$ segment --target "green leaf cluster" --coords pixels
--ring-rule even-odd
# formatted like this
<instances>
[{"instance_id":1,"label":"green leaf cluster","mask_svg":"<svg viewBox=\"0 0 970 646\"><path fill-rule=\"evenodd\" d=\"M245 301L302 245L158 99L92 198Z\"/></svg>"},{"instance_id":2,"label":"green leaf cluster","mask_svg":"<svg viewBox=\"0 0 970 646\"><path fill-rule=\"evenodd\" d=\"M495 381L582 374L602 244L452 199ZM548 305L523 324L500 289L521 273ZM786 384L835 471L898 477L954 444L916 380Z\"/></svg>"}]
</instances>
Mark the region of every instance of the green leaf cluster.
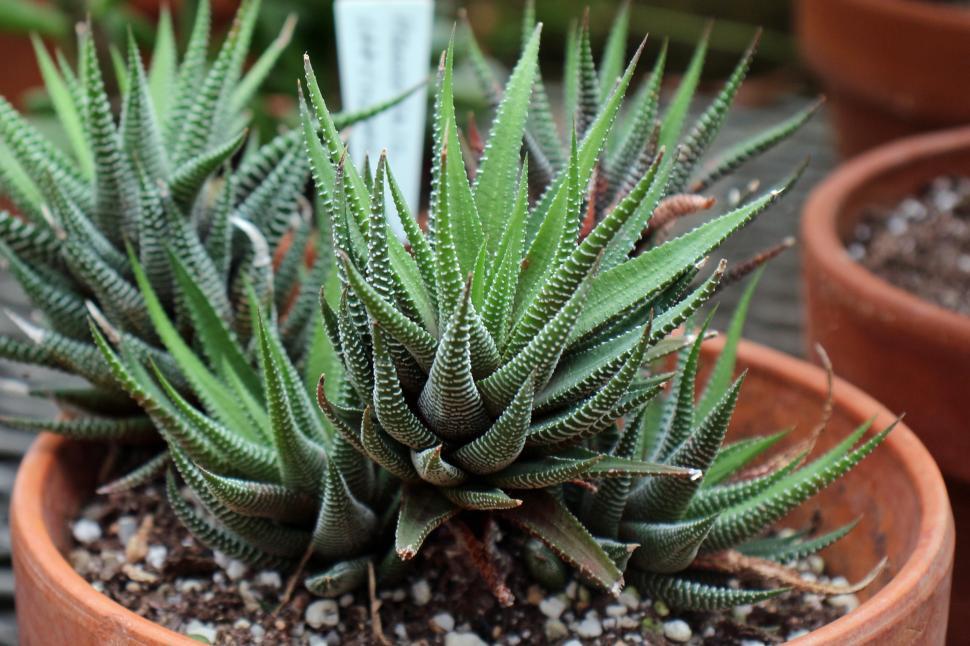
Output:
<instances>
[{"instance_id":1,"label":"green leaf cluster","mask_svg":"<svg viewBox=\"0 0 970 646\"><path fill-rule=\"evenodd\" d=\"M281 337L290 358L301 367L311 361L314 331L318 327L317 288L327 277L331 262L325 247L311 266L304 262L316 246L318 224L305 194L310 174L300 130L291 130L263 143L247 137L247 104L284 49L293 25L285 24L280 38L248 68L249 47L261 1L245 0L222 43L210 43L210 6L201 1L184 51L178 52L170 14L163 8L148 69L131 34L114 67L121 96L113 99L87 23L79 25L76 67L59 50L53 56L36 40L37 59L67 142L66 151L50 141L2 97L0 102L0 191L15 209L0 212L0 254L44 320L38 324L10 314L25 335L0 338L0 358L57 369L88 381L88 389L51 393L62 403L82 412L84 417L55 423L5 417L4 423L23 428L46 428L81 439L142 440L153 435L150 424L112 377L89 333L89 316L117 349L155 365L183 395L194 398L198 385L182 376L169 343L154 326L149 310L156 305L173 319L176 331L193 350L202 350L210 366L221 371L223 361L239 363L238 357L217 355L190 331L196 326L222 330L245 347L256 342L246 291L252 288L260 302L279 304ZM129 255L136 259L153 293L154 303L139 289ZM193 299L210 302L214 315L203 321L194 320ZM337 115L341 127L385 108L394 101L361 114ZM193 276L192 289L186 289L181 273Z\"/></svg>"},{"instance_id":2,"label":"green leaf cluster","mask_svg":"<svg viewBox=\"0 0 970 646\"><path fill-rule=\"evenodd\" d=\"M653 65L623 109L613 105L627 91L630 81L623 78L623 65L629 41L629 3L624 3L615 18L597 64L594 58L587 15L570 26L565 42L562 104L553 109L540 71L536 70L523 141L529 160L530 191L543 197L527 228L527 239L535 235L542 215L551 204L569 160L570 138L597 142L582 155L578 169L585 199L585 233L631 192L662 150L665 157L658 170L659 179L613 245L604 262L610 267L626 254L656 242L658 227L650 227L651 217L666 198L704 191L749 161L770 150L796 132L817 110L819 102L743 141L710 160L703 159L722 127L753 59L761 33L757 33L723 86L692 124L687 122L707 56L709 29L701 38L687 67L665 106L660 103L666 65L667 42L663 42ZM502 106L504 96L493 63L478 45L471 25L466 23L461 35L469 61L482 92L494 106ZM523 54L536 19L534 0L528 0L523 17ZM603 112L609 118L598 120Z\"/></svg>"}]
</instances>

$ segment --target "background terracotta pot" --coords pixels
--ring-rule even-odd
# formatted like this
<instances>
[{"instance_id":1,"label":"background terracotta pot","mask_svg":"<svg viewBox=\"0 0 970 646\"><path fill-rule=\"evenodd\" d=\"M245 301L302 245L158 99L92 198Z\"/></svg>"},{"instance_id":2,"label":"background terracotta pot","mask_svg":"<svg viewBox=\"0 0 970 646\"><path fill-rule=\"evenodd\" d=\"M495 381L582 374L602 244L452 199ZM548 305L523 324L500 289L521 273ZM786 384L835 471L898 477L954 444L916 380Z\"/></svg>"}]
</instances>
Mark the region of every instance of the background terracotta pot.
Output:
<instances>
[{"instance_id":1,"label":"background terracotta pot","mask_svg":"<svg viewBox=\"0 0 970 646\"><path fill-rule=\"evenodd\" d=\"M970 174L970 127L907 139L872 151L842 166L813 192L805 206L802 221L803 274L807 307L807 336L810 347L819 341L829 353L838 374L865 390L898 413L905 413L907 421L934 455L945 475L959 481L951 492L956 517L963 548L958 550L956 587L952 598L962 612L970 611L970 582L961 572L970 575L970 417L970 318L930 303L875 276L848 256L844 244L866 205L895 203L937 176L947 174Z\"/></svg>"},{"instance_id":2,"label":"background terracotta pot","mask_svg":"<svg viewBox=\"0 0 970 646\"><path fill-rule=\"evenodd\" d=\"M965 7L938 2L906 0L797 0L795 16L801 52L808 65L820 76L830 98L829 107L838 133L839 147L843 155L853 155L880 143L918 132L970 123L970 12Z\"/></svg>"},{"instance_id":3,"label":"background terracotta pot","mask_svg":"<svg viewBox=\"0 0 970 646\"><path fill-rule=\"evenodd\" d=\"M864 209L870 205L892 205L938 176L948 174L970 174L970 127L905 140L878 149L842 166L814 190L805 205L802 220L803 273L807 300L807 328L809 347L820 341L831 356L838 374L856 384L906 418L937 459L944 473L970 482L970 342L970 318L937 306L886 282L850 258L842 242L849 237Z\"/></svg>"},{"instance_id":4,"label":"background terracotta pot","mask_svg":"<svg viewBox=\"0 0 970 646\"><path fill-rule=\"evenodd\" d=\"M851 579L861 578L883 555L889 558L889 568L861 595L865 602L850 614L794 642L803 646L817 644L942 644L946 623L953 549L952 520L942 478L927 451L904 425L899 425L884 445L837 485L830 488L786 522L804 523L819 506L826 526L833 526L863 516L862 522L851 535L825 552L830 567ZM67 524L93 488L93 476L98 460L98 448L43 434L22 463L12 502L12 534L19 628L23 646L58 643L80 646L112 644L196 644L131 613L93 590L60 555L70 546ZM741 344L740 365L749 369L732 432L734 437L768 432L794 423L806 431L817 422L825 397L825 375L816 367L750 343ZM858 424L876 414L875 427L887 426L894 417L873 400L845 382L836 381L835 410L829 429L820 439L820 450L832 445ZM704 354L708 361L720 351L720 342L707 344Z\"/></svg>"}]
</instances>

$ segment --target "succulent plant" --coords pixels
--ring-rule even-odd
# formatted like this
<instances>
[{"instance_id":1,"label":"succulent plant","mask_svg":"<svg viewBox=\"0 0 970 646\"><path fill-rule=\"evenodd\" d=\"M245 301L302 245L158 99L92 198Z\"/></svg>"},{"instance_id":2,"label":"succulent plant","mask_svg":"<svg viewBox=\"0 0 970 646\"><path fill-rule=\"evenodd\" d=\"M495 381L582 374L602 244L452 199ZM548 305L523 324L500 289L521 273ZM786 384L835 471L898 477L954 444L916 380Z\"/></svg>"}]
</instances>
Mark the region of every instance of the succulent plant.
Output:
<instances>
[{"instance_id":1,"label":"succulent plant","mask_svg":"<svg viewBox=\"0 0 970 646\"><path fill-rule=\"evenodd\" d=\"M791 575L769 563L817 550L847 532L847 527L816 539L759 539L764 527L859 462L889 430L853 448L867 428L862 427L829 453L802 467L808 445L754 477L741 469L778 441L778 434L722 446L741 383L731 378L746 298L702 397L694 403L699 351L706 324L693 336L670 336L712 296L726 265L699 279L705 260L726 238L773 204L798 177L670 241L630 257L642 229L667 182L659 152L625 196L582 238L583 197L637 62L638 52L580 141L573 135L568 162L535 205L528 200L526 163L519 161L537 72L538 27L508 81L477 171L471 180L464 165L452 99L452 46L441 58L434 117L432 193L427 233L411 218L383 154L373 176L350 163L309 64L299 102L309 166L330 224L337 267L320 296L321 314L302 373L319 375L316 409L299 367L287 354L277 306L250 289L248 302L258 333L249 347L234 337L190 268L173 264L190 324L209 365L180 336L144 268L131 259L152 325L196 394L196 404L186 399L162 368L123 347L117 353L96 329L94 335L114 377L149 414L169 444L175 467L206 511L202 514L183 499L172 471L168 490L175 511L200 540L237 558L263 564L312 563L306 586L316 594L337 595L365 583L372 567L378 583L396 578L435 529L448 522L503 603L512 601L470 524L501 522L519 527L540 541L528 544L521 557L539 579L563 581L566 565L590 582L615 594L627 579L680 607L705 608L752 602L781 590L737 590L691 578L703 566L758 567L786 583ZM389 233L385 192L402 215L407 244ZM657 363L676 352L677 370L664 373ZM671 394L657 399L668 380Z\"/></svg>"},{"instance_id":2,"label":"succulent plant","mask_svg":"<svg viewBox=\"0 0 970 646\"><path fill-rule=\"evenodd\" d=\"M688 131L683 130L702 73L708 46L709 30L704 33L665 110L660 109L660 92L665 70L667 43L662 44L656 61L627 108L618 114L597 160L588 193L584 196L587 209L581 233L585 234L632 189L653 162L659 150L666 149L668 154L658 170L660 198L649 203L655 209L649 221L637 219L643 226L642 250L677 218L711 208L716 200L700 194L751 160L768 151L796 132L819 108L821 100L719 154L715 159L700 164L720 129L753 59L760 34L756 35L725 84ZM567 37L564 57L562 106L552 107L540 74L537 70L525 134L532 193L543 194L567 165L572 130L580 141L610 98L621 73L629 36L629 3L625 3L615 17L597 69L592 52L587 12L578 29L574 22ZM502 92L492 63L486 58L476 40L471 25L466 23L464 33L468 56L484 94L496 106L502 101ZM523 17L523 49L536 25L535 2L528 0ZM481 152L480 139L472 129L473 152ZM735 203L752 196L753 191L740 191ZM566 127L560 129L553 115L560 114Z\"/></svg>"},{"instance_id":3,"label":"succulent plant","mask_svg":"<svg viewBox=\"0 0 970 646\"><path fill-rule=\"evenodd\" d=\"M85 379L89 387L30 391L30 395L48 395L89 414L59 421L4 418L5 425L53 431L84 439L135 439L155 436L150 422L116 384L89 335L88 317L93 315L114 342L155 363L183 391L190 389L160 341L134 281L125 247L138 258L165 309L174 313L179 329L188 330L190 322L184 295L173 280L173 258L193 274L220 317L243 342L252 336L252 324L244 287L251 284L261 299L289 305L283 329L287 349L296 363L303 362L311 322L316 318L316 284L324 280L329 262L323 254L312 268L303 267L303 253L315 227L310 203L303 196L309 178L300 129L285 132L261 146L251 139L245 152L247 103L286 45L291 24L284 28L278 40L243 74L249 41L260 5L259 0L244 1L214 61L208 62L209 3L201 1L186 50L179 61L170 22L164 13L149 71L144 69L136 43L129 35L126 61L116 60L117 81L122 90L120 120L116 121L88 25L79 25L78 67L74 70L58 51L56 64L42 47L37 48L38 61L70 149L63 152L0 97L0 188L18 212L0 211L0 253L44 319L43 325L9 314L30 340L0 336L0 358L50 367ZM373 111L337 118L341 126L386 107L376 106ZM305 274L313 277L302 292L299 281Z\"/></svg>"},{"instance_id":4,"label":"succulent plant","mask_svg":"<svg viewBox=\"0 0 970 646\"><path fill-rule=\"evenodd\" d=\"M636 65L639 50L582 135L572 135L568 161L536 204L530 206L520 154L536 75L540 27L535 28L509 78L473 179L466 173L452 101L452 48L441 58L434 118L433 188L427 235L405 216L409 253L387 231L383 183L400 211L404 206L384 157L371 181L346 160L309 67L306 83L321 139L304 109L309 159L321 200L328 205L342 291L339 305L322 300L330 340L342 360L347 386L336 403L318 388L320 403L336 434L404 483L394 545L401 559L412 558L432 529L464 512L491 514L527 531L590 582L615 593L629 564L642 583L681 606L700 607L740 603L778 593L709 587L672 575L690 566L697 552L729 549L758 534L784 513L855 464L882 440L881 433L850 453L865 427L849 438L840 449L796 471L791 464L744 489L713 487L717 480L702 477L719 454L741 382L730 383L733 357L726 357L704 399L692 404L700 340L686 346L673 379L672 396L655 426L647 423L651 402L671 375L646 368L685 341L667 337L712 295L726 264L694 285L706 257L729 236L767 208L796 181L797 173L773 190L670 241L630 258L643 224L636 217L650 214L670 178L688 174L696 159L681 154L666 168L659 153L618 201L583 238L584 196ZM729 475L745 463L732 445L717 468ZM601 482L600 495L584 494L583 482ZM702 116L698 139L713 124Z\"/></svg>"}]
</instances>

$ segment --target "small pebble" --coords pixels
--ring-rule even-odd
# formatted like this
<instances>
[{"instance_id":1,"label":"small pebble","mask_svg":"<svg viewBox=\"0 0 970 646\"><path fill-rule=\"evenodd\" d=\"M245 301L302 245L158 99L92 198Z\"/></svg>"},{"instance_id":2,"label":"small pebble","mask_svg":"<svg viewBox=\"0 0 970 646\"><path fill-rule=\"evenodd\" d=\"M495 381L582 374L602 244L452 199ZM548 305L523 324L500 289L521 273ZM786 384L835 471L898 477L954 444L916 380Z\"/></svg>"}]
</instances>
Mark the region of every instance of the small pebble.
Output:
<instances>
[{"instance_id":1,"label":"small pebble","mask_svg":"<svg viewBox=\"0 0 970 646\"><path fill-rule=\"evenodd\" d=\"M686 642L692 637L692 631L689 625L683 620L676 619L668 621L663 624L663 629L665 637L670 640L675 642L682 643Z\"/></svg>"},{"instance_id":2,"label":"small pebble","mask_svg":"<svg viewBox=\"0 0 970 646\"><path fill-rule=\"evenodd\" d=\"M235 629L249 629L252 624L248 619L244 618L240 618L234 622L233 627Z\"/></svg>"},{"instance_id":3,"label":"small pebble","mask_svg":"<svg viewBox=\"0 0 970 646\"><path fill-rule=\"evenodd\" d=\"M118 518L116 526L118 538L121 544L125 544L136 534L138 527L138 521L134 516L126 515Z\"/></svg>"},{"instance_id":4,"label":"small pebble","mask_svg":"<svg viewBox=\"0 0 970 646\"><path fill-rule=\"evenodd\" d=\"M970 274L970 254L961 254L957 260L957 267L961 272Z\"/></svg>"},{"instance_id":5,"label":"small pebble","mask_svg":"<svg viewBox=\"0 0 970 646\"><path fill-rule=\"evenodd\" d=\"M314 602L307 606L305 613L305 622L314 629L318 629L324 626L333 627L339 624L339 611L337 603L331 599L321 599Z\"/></svg>"},{"instance_id":6,"label":"small pebble","mask_svg":"<svg viewBox=\"0 0 970 646\"><path fill-rule=\"evenodd\" d=\"M638 621L634 618L628 615L626 615L618 618L617 624L621 629L628 630L636 629L639 625Z\"/></svg>"},{"instance_id":7,"label":"small pebble","mask_svg":"<svg viewBox=\"0 0 970 646\"><path fill-rule=\"evenodd\" d=\"M844 594L830 597L826 600L829 605L844 609L847 613L856 609L860 603L858 597L854 594Z\"/></svg>"},{"instance_id":8,"label":"small pebble","mask_svg":"<svg viewBox=\"0 0 970 646\"><path fill-rule=\"evenodd\" d=\"M213 624L202 622L196 619L192 619L185 627L182 632L187 635L193 635L205 638L210 644L216 642L217 630Z\"/></svg>"},{"instance_id":9,"label":"small pebble","mask_svg":"<svg viewBox=\"0 0 970 646\"><path fill-rule=\"evenodd\" d=\"M612 617L618 617L627 614L627 607L623 605L619 604L610 604L605 609L605 615Z\"/></svg>"},{"instance_id":10,"label":"small pebble","mask_svg":"<svg viewBox=\"0 0 970 646\"><path fill-rule=\"evenodd\" d=\"M825 563L823 558L815 554L808 556L807 561L808 565L812 572L819 575L823 574L825 567Z\"/></svg>"},{"instance_id":11,"label":"small pebble","mask_svg":"<svg viewBox=\"0 0 970 646\"><path fill-rule=\"evenodd\" d=\"M400 640L404 641L408 641L408 635L406 626L402 623L396 623L393 629L394 633Z\"/></svg>"},{"instance_id":12,"label":"small pebble","mask_svg":"<svg viewBox=\"0 0 970 646\"><path fill-rule=\"evenodd\" d=\"M100 525L96 522L88 519L82 518L75 522L72 529L73 536L79 543L86 544L90 544L100 539L102 534Z\"/></svg>"},{"instance_id":13,"label":"small pebble","mask_svg":"<svg viewBox=\"0 0 970 646\"><path fill-rule=\"evenodd\" d=\"M176 589L180 592L184 593L197 592L203 590L203 582L198 579L180 579L176 581Z\"/></svg>"},{"instance_id":14,"label":"small pebble","mask_svg":"<svg viewBox=\"0 0 970 646\"><path fill-rule=\"evenodd\" d=\"M481 639L478 635L472 632L450 632L445 635L445 646L487 646L487 643Z\"/></svg>"},{"instance_id":15,"label":"small pebble","mask_svg":"<svg viewBox=\"0 0 970 646\"><path fill-rule=\"evenodd\" d=\"M786 639L790 641L808 634L811 632L808 629L800 628L791 631L787 634Z\"/></svg>"},{"instance_id":16,"label":"small pebble","mask_svg":"<svg viewBox=\"0 0 970 646\"><path fill-rule=\"evenodd\" d=\"M559 619L551 618L546 620L544 627L544 632L545 636L548 641L555 641L567 637L569 633L567 626Z\"/></svg>"},{"instance_id":17,"label":"small pebble","mask_svg":"<svg viewBox=\"0 0 970 646\"><path fill-rule=\"evenodd\" d=\"M658 600L653 604L653 608L656 614L661 617L665 617L670 614L670 611L666 604L662 601Z\"/></svg>"},{"instance_id":18,"label":"small pebble","mask_svg":"<svg viewBox=\"0 0 970 646\"><path fill-rule=\"evenodd\" d=\"M763 641L754 639L741 639L739 646L767 646Z\"/></svg>"},{"instance_id":19,"label":"small pebble","mask_svg":"<svg viewBox=\"0 0 970 646\"><path fill-rule=\"evenodd\" d=\"M574 581L570 581L565 588L565 592L567 596L571 600L576 599L577 594L578 584Z\"/></svg>"},{"instance_id":20,"label":"small pebble","mask_svg":"<svg viewBox=\"0 0 970 646\"><path fill-rule=\"evenodd\" d=\"M431 600L432 595L429 583L424 579L420 579L412 584L411 589L411 595L416 605L421 606L427 605Z\"/></svg>"},{"instance_id":21,"label":"small pebble","mask_svg":"<svg viewBox=\"0 0 970 646\"><path fill-rule=\"evenodd\" d=\"M562 644L562 646L583 646L581 642L579 640L573 639Z\"/></svg>"},{"instance_id":22,"label":"small pebble","mask_svg":"<svg viewBox=\"0 0 970 646\"><path fill-rule=\"evenodd\" d=\"M440 612L431 618L431 629L437 632L447 633L455 629L455 618L446 612Z\"/></svg>"},{"instance_id":23,"label":"small pebble","mask_svg":"<svg viewBox=\"0 0 970 646\"><path fill-rule=\"evenodd\" d=\"M581 637L586 638L595 638L601 636L603 632L603 627L599 619L592 613L588 613L576 629L577 634Z\"/></svg>"},{"instance_id":24,"label":"small pebble","mask_svg":"<svg viewBox=\"0 0 970 646\"><path fill-rule=\"evenodd\" d=\"M122 570L127 577L132 581L140 583L155 583L159 578L155 575L146 571L138 566L126 563L122 566Z\"/></svg>"},{"instance_id":25,"label":"small pebble","mask_svg":"<svg viewBox=\"0 0 970 646\"><path fill-rule=\"evenodd\" d=\"M69 559L73 569L83 574L88 572L91 566L92 556L88 550L84 549L75 549L70 552Z\"/></svg>"},{"instance_id":26,"label":"small pebble","mask_svg":"<svg viewBox=\"0 0 970 646\"><path fill-rule=\"evenodd\" d=\"M407 597L407 592L403 589L395 589L391 594L391 600L398 603L403 602Z\"/></svg>"},{"instance_id":27,"label":"small pebble","mask_svg":"<svg viewBox=\"0 0 970 646\"><path fill-rule=\"evenodd\" d=\"M617 600L630 610L635 610L639 607L640 601L640 597L638 591L633 586L627 586L619 596Z\"/></svg>"},{"instance_id":28,"label":"small pebble","mask_svg":"<svg viewBox=\"0 0 970 646\"><path fill-rule=\"evenodd\" d=\"M561 617L567 606L564 600L558 596L553 597L548 597L540 602L539 607L541 613L548 618L557 619Z\"/></svg>"},{"instance_id":29,"label":"small pebble","mask_svg":"<svg viewBox=\"0 0 970 646\"><path fill-rule=\"evenodd\" d=\"M103 581L110 581L120 570L125 561L124 555L120 552L112 550L103 550L100 555L102 563L100 568L97 573L98 577Z\"/></svg>"},{"instance_id":30,"label":"small pebble","mask_svg":"<svg viewBox=\"0 0 970 646\"><path fill-rule=\"evenodd\" d=\"M339 607L346 608L353 605L354 599L353 595L348 593L341 596L338 601Z\"/></svg>"},{"instance_id":31,"label":"small pebble","mask_svg":"<svg viewBox=\"0 0 970 646\"><path fill-rule=\"evenodd\" d=\"M265 570L258 573L256 577L256 583L261 586L276 589L282 587L282 581L281 576L278 572L271 570Z\"/></svg>"},{"instance_id":32,"label":"small pebble","mask_svg":"<svg viewBox=\"0 0 970 646\"><path fill-rule=\"evenodd\" d=\"M262 641L265 636L265 629L259 624L253 624L250 629L250 633L254 641L258 643Z\"/></svg>"},{"instance_id":33,"label":"small pebble","mask_svg":"<svg viewBox=\"0 0 970 646\"><path fill-rule=\"evenodd\" d=\"M167 558L168 552L167 547L163 545L150 545L145 557L146 564L157 571L163 570Z\"/></svg>"},{"instance_id":34,"label":"small pebble","mask_svg":"<svg viewBox=\"0 0 970 646\"><path fill-rule=\"evenodd\" d=\"M753 605L749 604L744 604L733 607L731 612L734 619L740 623L744 623L746 621L748 616L753 610Z\"/></svg>"},{"instance_id":35,"label":"small pebble","mask_svg":"<svg viewBox=\"0 0 970 646\"><path fill-rule=\"evenodd\" d=\"M242 562L233 558L225 568L225 572L229 579L234 581L242 578L246 574L247 566Z\"/></svg>"},{"instance_id":36,"label":"small pebble","mask_svg":"<svg viewBox=\"0 0 970 646\"><path fill-rule=\"evenodd\" d=\"M891 235L900 236L906 233L908 226L905 219L898 217L890 217L886 224L886 228Z\"/></svg>"},{"instance_id":37,"label":"small pebble","mask_svg":"<svg viewBox=\"0 0 970 646\"><path fill-rule=\"evenodd\" d=\"M261 596L257 591L253 590L252 586L249 581L240 581L238 588L238 592L243 602L246 609L251 612L255 612L261 610Z\"/></svg>"}]
</instances>

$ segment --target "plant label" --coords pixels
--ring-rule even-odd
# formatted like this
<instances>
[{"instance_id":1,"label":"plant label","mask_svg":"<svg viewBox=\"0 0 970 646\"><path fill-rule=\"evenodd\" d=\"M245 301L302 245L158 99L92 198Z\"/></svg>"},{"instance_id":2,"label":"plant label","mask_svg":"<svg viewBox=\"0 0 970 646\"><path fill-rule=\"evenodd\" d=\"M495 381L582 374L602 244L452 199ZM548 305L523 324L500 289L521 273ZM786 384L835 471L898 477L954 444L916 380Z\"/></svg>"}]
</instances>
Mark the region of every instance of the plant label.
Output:
<instances>
[{"instance_id":1,"label":"plant label","mask_svg":"<svg viewBox=\"0 0 970 646\"><path fill-rule=\"evenodd\" d=\"M428 78L430 66L433 8L433 0L336 0L334 5L342 105L343 111L358 111L392 98L422 83ZM418 214L427 100L426 92L419 89L401 103L377 116L350 128L348 143L351 157L358 167L368 155L373 170L382 150L387 150L388 161L412 214ZM389 194L386 203L391 215L390 224L396 234L403 238L403 230Z\"/></svg>"}]
</instances>

